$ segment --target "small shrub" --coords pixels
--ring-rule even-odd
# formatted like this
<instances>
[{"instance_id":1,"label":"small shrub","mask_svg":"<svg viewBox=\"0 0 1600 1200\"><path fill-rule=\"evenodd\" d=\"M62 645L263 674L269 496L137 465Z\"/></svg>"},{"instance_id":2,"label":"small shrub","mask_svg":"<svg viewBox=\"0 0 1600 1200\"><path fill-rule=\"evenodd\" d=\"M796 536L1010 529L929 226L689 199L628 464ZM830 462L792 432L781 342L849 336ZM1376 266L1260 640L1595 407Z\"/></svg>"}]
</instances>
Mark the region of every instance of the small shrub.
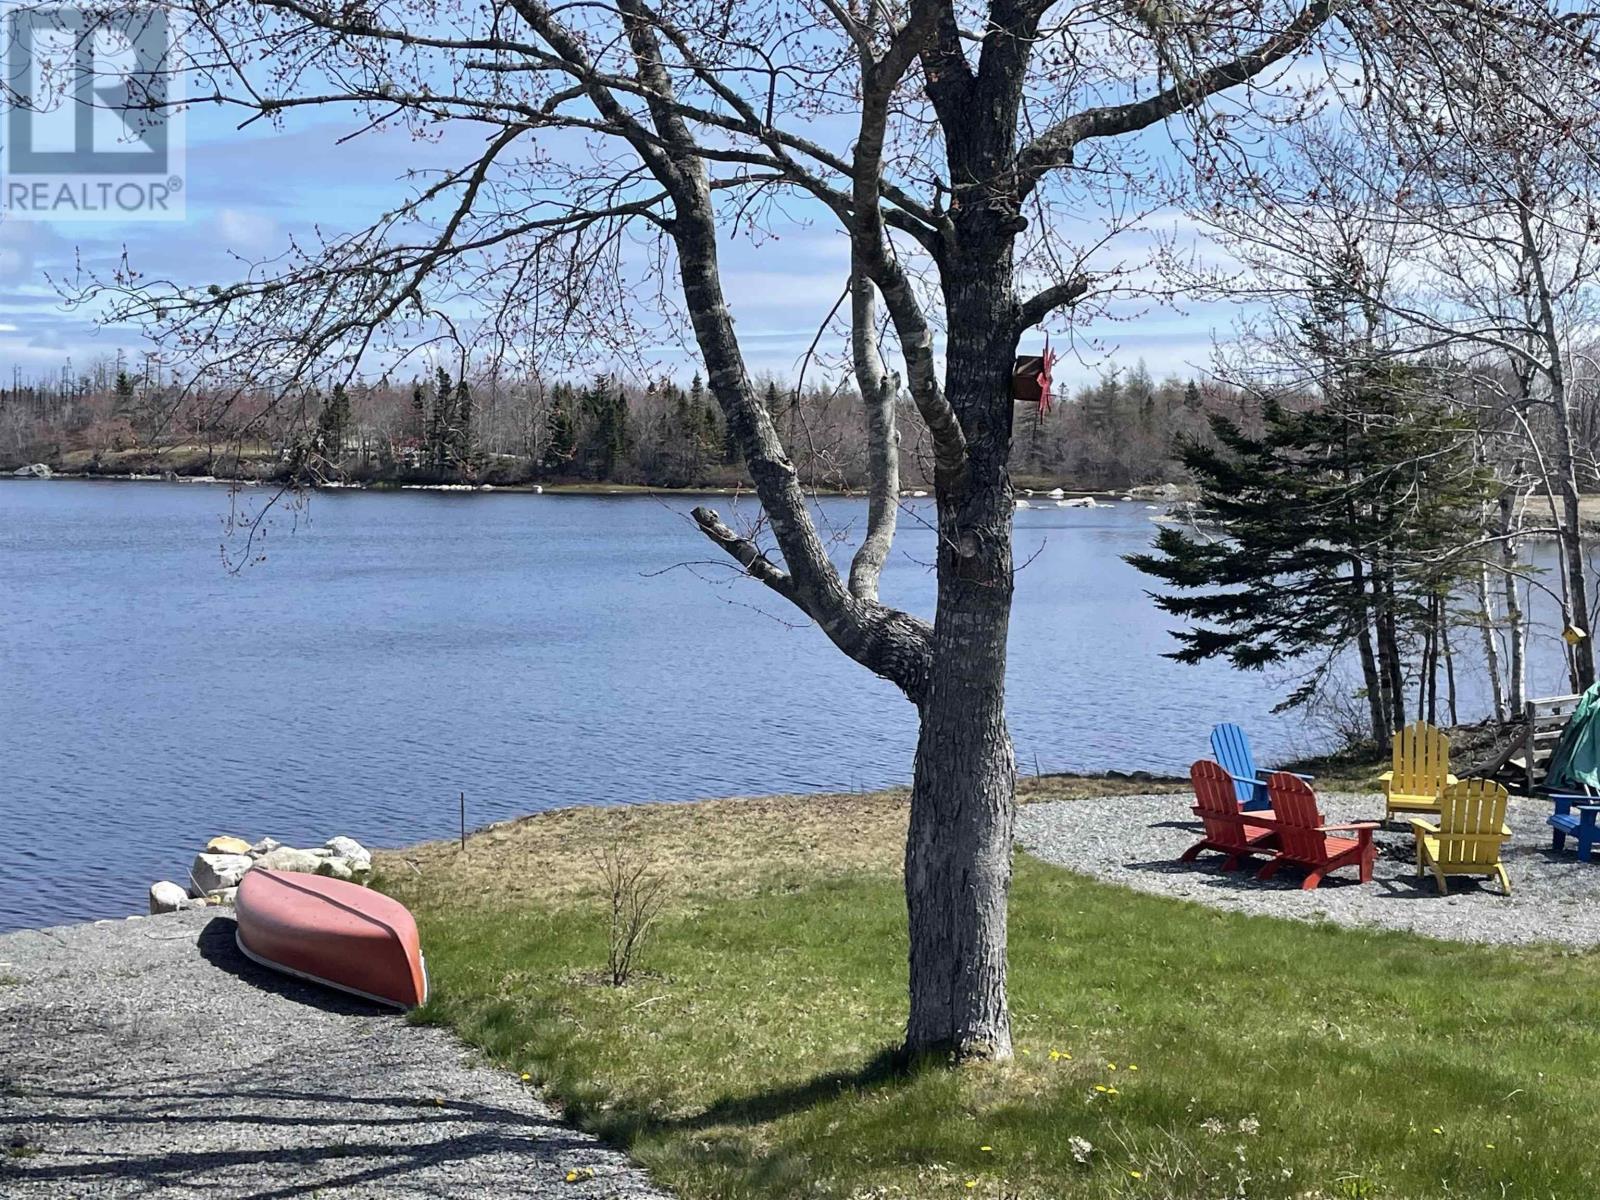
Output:
<instances>
[{"instance_id":1,"label":"small shrub","mask_svg":"<svg viewBox=\"0 0 1600 1200\"><path fill-rule=\"evenodd\" d=\"M608 953L608 972L612 986L625 987L636 967L639 957L666 899L666 877L652 870L655 858L646 850L626 848L619 843L613 843L594 853L594 858L602 873L610 906L610 931Z\"/></svg>"}]
</instances>

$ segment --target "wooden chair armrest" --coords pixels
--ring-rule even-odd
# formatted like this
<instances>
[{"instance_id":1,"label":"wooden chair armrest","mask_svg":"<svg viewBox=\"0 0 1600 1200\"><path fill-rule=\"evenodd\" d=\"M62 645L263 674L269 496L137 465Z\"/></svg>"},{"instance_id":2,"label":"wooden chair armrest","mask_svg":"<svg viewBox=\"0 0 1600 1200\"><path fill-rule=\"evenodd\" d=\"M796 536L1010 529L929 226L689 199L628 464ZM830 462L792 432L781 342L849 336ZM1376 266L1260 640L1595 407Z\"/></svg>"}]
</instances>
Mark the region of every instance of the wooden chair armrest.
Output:
<instances>
[{"instance_id":1,"label":"wooden chair armrest","mask_svg":"<svg viewBox=\"0 0 1600 1200\"><path fill-rule=\"evenodd\" d=\"M1386 784L1392 781L1394 773L1391 769L1382 773L1377 777L1380 783Z\"/></svg>"},{"instance_id":2,"label":"wooden chair armrest","mask_svg":"<svg viewBox=\"0 0 1600 1200\"><path fill-rule=\"evenodd\" d=\"M1238 776L1228 771L1229 778L1237 783L1243 783L1255 786L1266 787L1266 781L1258 778Z\"/></svg>"},{"instance_id":3,"label":"wooden chair armrest","mask_svg":"<svg viewBox=\"0 0 1600 1200\"><path fill-rule=\"evenodd\" d=\"M1318 832L1329 832L1355 830L1375 830L1381 827L1381 822L1352 822L1346 823L1325 825L1318 827Z\"/></svg>"},{"instance_id":4,"label":"wooden chair armrest","mask_svg":"<svg viewBox=\"0 0 1600 1200\"><path fill-rule=\"evenodd\" d=\"M1425 833L1437 835L1440 831L1440 827L1429 822L1419 819L1410 820L1410 828L1414 836L1420 836Z\"/></svg>"}]
</instances>

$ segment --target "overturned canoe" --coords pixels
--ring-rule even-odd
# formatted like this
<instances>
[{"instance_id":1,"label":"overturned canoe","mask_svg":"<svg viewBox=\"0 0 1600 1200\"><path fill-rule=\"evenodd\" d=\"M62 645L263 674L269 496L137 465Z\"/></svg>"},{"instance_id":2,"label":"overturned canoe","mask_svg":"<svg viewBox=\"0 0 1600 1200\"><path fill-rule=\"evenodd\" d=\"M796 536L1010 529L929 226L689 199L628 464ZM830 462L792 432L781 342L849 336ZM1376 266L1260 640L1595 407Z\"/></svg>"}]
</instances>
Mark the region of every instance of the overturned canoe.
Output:
<instances>
[{"instance_id":1,"label":"overturned canoe","mask_svg":"<svg viewBox=\"0 0 1600 1200\"><path fill-rule=\"evenodd\" d=\"M310 874L257 867L244 874L235 901L237 925L236 942L246 956L259 964L379 1002L407 1009L427 1001L427 978L414 919L404 906L389 897L356 884Z\"/></svg>"}]
</instances>

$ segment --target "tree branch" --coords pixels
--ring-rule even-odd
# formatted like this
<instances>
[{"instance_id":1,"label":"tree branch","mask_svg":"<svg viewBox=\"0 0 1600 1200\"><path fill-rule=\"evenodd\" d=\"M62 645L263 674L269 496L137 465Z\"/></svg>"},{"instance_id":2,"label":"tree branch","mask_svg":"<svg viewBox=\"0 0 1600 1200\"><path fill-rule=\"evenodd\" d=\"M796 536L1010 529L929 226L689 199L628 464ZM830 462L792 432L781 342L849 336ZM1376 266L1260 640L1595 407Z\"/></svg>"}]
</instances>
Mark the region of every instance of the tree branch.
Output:
<instances>
[{"instance_id":1,"label":"tree branch","mask_svg":"<svg viewBox=\"0 0 1600 1200\"><path fill-rule=\"evenodd\" d=\"M1047 172L1072 164L1074 147L1086 140L1120 135L1145 129L1255 76L1298 51L1333 13L1335 0L1315 0L1283 29L1250 51L1230 61L1208 69L1191 80L1183 80L1142 100L1084 110L1055 124L1023 148L1018 157L1019 193L1025 197Z\"/></svg>"},{"instance_id":2,"label":"tree branch","mask_svg":"<svg viewBox=\"0 0 1600 1200\"><path fill-rule=\"evenodd\" d=\"M1078 274L1070 279L1053 285L1034 294L1019 306L1016 321L1016 329L1019 336L1040 323L1058 308L1074 305L1087 294L1092 280L1085 274Z\"/></svg>"}]
</instances>

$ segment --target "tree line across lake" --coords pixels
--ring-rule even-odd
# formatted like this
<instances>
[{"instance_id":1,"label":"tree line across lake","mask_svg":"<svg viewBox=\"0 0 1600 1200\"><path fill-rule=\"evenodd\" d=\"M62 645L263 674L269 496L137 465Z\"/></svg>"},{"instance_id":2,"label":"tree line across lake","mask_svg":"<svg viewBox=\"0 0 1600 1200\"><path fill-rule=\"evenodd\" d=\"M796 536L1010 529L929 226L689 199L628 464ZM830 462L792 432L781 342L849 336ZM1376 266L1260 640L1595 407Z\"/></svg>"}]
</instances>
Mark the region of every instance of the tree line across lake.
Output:
<instances>
[{"instance_id":1,"label":"tree line across lake","mask_svg":"<svg viewBox=\"0 0 1600 1200\"><path fill-rule=\"evenodd\" d=\"M292 406L264 394L213 391L107 361L84 373L0 389L0 463L40 462L67 469L125 470L130 459L186 473L241 473L363 482L602 482L664 487L729 486L745 480L738 443L701 378L630 383L603 375L584 381L517 379L445 370L409 382L340 382ZM1252 427L1260 419L1260 398L1224 383L1172 377L1157 381L1142 363L1106 370L1097 382L1060 397L1046 414L1036 404L1016 404L1013 473L1091 491L1178 481L1184 473L1175 448L1182 440L1209 436L1208 416L1226 413ZM798 385L769 377L760 392L806 485L830 489L860 489L868 480L860 397L853 386ZM908 396L897 406L909 484L926 485L934 474L927 430Z\"/></svg>"}]
</instances>

